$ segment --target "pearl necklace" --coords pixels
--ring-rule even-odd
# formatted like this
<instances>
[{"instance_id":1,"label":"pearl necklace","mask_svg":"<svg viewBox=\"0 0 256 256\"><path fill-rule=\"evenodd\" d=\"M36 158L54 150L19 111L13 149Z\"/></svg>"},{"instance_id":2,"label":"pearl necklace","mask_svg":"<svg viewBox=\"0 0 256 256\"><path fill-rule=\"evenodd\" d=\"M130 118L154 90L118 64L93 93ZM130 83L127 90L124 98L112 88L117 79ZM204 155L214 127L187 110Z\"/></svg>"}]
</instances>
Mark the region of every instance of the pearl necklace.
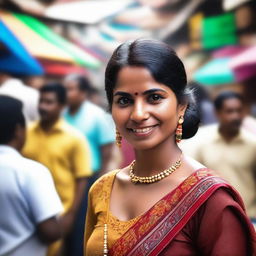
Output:
<instances>
[{"instance_id":1,"label":"pearl necklace","mask_svg":"<svg viewBox=\"0 0 256 256\"><path fill-rule=\"evenodd\" d=\"M129 167L130 171L129 175L131 179L131 182L135 184L138 183L143 183L150 184L159 181L173 173L174 171L180 167L182 155L181 155L179 159L172 165L167 169L157 174L152 176L144 177L137 176L134 174L134 170L135 160L131 163Z\"/></svg>"},{"instance_id":2,"label":"pearl necklace","mask_svg":"<svg viewBox=\"0 0 256 256\"><path fill-rule=\"evenodd\" d=\"M104 237L103 252L103 256L107 256L108 255L107 240L108 240L107 237L107 231L108 233L107 228L107 223L105 223L104 226Z\"/></svg>"}]
</instances>

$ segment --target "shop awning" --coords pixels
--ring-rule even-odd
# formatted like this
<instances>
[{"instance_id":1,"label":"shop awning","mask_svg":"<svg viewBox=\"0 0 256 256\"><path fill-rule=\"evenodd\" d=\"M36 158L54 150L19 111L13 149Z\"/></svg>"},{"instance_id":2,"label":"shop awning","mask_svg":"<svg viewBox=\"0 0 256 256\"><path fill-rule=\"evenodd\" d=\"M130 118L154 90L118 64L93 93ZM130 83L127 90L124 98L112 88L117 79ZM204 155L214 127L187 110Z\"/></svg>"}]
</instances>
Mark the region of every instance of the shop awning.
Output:
<instances>
[{"instance_id":1,"label":"shop awning","mask_svg":"<svg viewBox=\"0 0 256 256\"><path fill-rule=\"evenodd\" d=\"M79 64L80 65L85 66L91 68L98 68L100 65L100 61L85 51L74 44L71 43L57 34L55 33L45 25L38 20L30 16L22 14L15 14L13 15L25 24L39 35L40 35L44 38L49 42L58 47L58 48L63 50L74 58L75 62Z\"/></svg>"},{"instance_id":2,"label":"shop awning","mask_svg":"<svg viewBox=\"0 0 256 256\"><path fill-rule=\"evenodd\" d=\"M98 60L81 49L55 33L41 22L34 18L26 15L9 13L7 12L0 12L1 19L6 25L15 35L28 50L32 55L40 59L43 59L55 61L60 61L80 65L91 68L95 68L99 67L101 63Z\"/></svg>"},{"instance_id":3,"label":"shop awning","mask_svg":"<svg viewBox=\"0 0 256 256\"><path fill-rule=\"evenodd\" d=\"M88 73L85 68L81 67L82 66L73 65L67 64L69 63L46 61L41 61L41 63L45 71L45 73L50 74L56 76L63 76L73 73L84 75L88 75Z\"/></svg>"},{"instance_id":4,"label":"shop awning","mask_svg":"<svg viewBox=\"0 0 256 256\"><path fill-rule=\"evenodd\" d=\"M233 57L230 61L229 66L233 71L237 80L240 81L251 78L256 76L256 46L253 46L245 50L241 53Z\"/></svg>"},{"instance_id":5,"label":"shop awning","mask_svg":"<svg viewBox=\"0 0 256 256\"><path fill-rule=\"evenodd\" d=\"M21 75L40 75L44 73L43 69L39 63L32 57L19 41L3 22L0 20L0 49L0 72L7 72L12 74Z\"/></svg>"},{"instance_id":6,"label":"shop awning","mask_svg":"<svg viewBox=\"0 0 256 256\"><path fill-rule=\"evenodd\" d=\"M230 69L228 64L230 60L230 58L217 58L219 59L214 59L199 69L193 76L194 80L206 86L213 86L231 83L235 82L235 78L234 74L231 69Z\"/></svg>"}]
</instances>

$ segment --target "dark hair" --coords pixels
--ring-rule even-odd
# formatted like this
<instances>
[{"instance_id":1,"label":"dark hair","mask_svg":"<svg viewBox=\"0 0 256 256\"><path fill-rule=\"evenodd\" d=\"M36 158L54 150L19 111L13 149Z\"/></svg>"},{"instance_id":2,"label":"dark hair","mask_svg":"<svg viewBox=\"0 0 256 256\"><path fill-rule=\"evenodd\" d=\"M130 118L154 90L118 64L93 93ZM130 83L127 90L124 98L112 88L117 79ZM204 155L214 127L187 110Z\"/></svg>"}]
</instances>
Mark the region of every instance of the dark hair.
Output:
<instances>
[{"instance_id":1,"label":"dark hair","mask_svg":"<svg viewBox=\"0 0 256 256\"><path fill-rule=\"evenodd\" d=\"M63 105L66 104L67 99L66 90L62 84L58 83L47 83L49 84L45 84L44 86L40 88L40 92L43 93L48 92L52 92L56 94L58 102Z\"/></svg>"},{"instance_id":2,"label":"dark hair","mask_svg":"<svg viewBox=\"0 0 256 256\"><path fill-rule=\"evenodd\" d=\"M66 79L68 80L72 80L77 81L79 90L83 92L87 92L91 93L91 92L93 89L93 87L90 82L87 78L79 74L72 74L68 75Z\"/></svg>"},{"instance_id":3,"label":"dark hair","mask_svg":"<svg viewBox=\"0 0 256 256\"><path fill-rule=\"evenodd\" d=\"M152 76L156 81L169 87L175 93L178 103L183 104L188 104L188 106L184 118L182 139L191 138L197 132L199 124L199 114L194 101L193 91L188 89L186 74L183 63L178 57L173 49L168 45L160 41L148 39L138 39L132 42L127 42L120 45L114 52L107 65L105 75L105 88L110 107L111 108L113 101L113 91L116 84L119 71L126 66L132 66L143 67L149 70Z\"/></svg>"},{"instance_id":4,"label":"dark hair","mask_svg":"<svg viewBox=\"0 0 256 256\"><path fill-rule=\"evenodd\" d=\"M21 101L18 100L8 96L0 96L0 144L8 144L14 137L15 130L17 126L18 125L19 125L25 128L25 119L22 110L23 105Z\"/></svg>"},{"instance_id":5,"label":"dark hair","mask_svg":"<svg viewBox=\"0 0 256 256\"><path fill-rule=\"evenodd\" d=\"M225 100L232 99L234 98L240 100L243 104L243 99L242 95L233 91L225 91L221 92L215 99L214 102L214 106L217 111L221 110L221 109L223 106Z\"/></svg>"}]
</instances>

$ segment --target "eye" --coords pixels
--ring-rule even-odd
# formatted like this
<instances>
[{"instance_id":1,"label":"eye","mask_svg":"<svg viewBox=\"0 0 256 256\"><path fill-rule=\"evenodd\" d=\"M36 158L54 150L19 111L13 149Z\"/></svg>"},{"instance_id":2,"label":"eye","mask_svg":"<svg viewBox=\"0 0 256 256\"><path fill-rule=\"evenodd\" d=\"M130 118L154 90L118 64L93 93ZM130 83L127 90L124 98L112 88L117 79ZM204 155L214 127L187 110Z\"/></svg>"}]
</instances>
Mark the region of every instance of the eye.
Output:
<instances>
[{"instance_id":1,"label":"eye","mask_svg":"<svg viewBox=\"0 0 256 256\"><path fill-rule=\"evenodd\" d=\"M130 98L126 97L121 97L117 100L117 104L122 107L129 105L132 101Z\"/></svg>"},{"instance_id":2,"label":"eye","mask_svg":"<svg viewBox=\"0 0 256 256\"><path fill-rule=\"evenodd\" d=\"M158 94L151 94L150 96L149 94L148 101L151 103L156 103L160 102L163 98L164 97Z\"/></svg>"}]
</instances>

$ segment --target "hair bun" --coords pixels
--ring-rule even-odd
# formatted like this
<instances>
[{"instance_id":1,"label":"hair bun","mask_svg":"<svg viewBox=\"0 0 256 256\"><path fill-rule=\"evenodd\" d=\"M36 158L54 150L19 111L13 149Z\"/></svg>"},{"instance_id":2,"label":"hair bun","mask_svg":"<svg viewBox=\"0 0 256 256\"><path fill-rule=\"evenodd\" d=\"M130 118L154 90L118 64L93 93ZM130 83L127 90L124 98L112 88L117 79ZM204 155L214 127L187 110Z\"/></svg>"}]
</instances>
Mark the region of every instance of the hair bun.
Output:
<instances>
[{"instance_id":1,"label":"hair bun","mask_svg":"<svg viewBox=\"0 0 256 256\"><path fill-rule=\"evenodd\" d=\"M188 139L194 136L198 130L200 121L200 115L199 110L196 103L195 102L194 98L194 94L193 90L190 90L190 93L187 95L188 99L188 104L187 108L185 112L184 119L182 137L182 139Z\"/></svg>"}]
</instances>

